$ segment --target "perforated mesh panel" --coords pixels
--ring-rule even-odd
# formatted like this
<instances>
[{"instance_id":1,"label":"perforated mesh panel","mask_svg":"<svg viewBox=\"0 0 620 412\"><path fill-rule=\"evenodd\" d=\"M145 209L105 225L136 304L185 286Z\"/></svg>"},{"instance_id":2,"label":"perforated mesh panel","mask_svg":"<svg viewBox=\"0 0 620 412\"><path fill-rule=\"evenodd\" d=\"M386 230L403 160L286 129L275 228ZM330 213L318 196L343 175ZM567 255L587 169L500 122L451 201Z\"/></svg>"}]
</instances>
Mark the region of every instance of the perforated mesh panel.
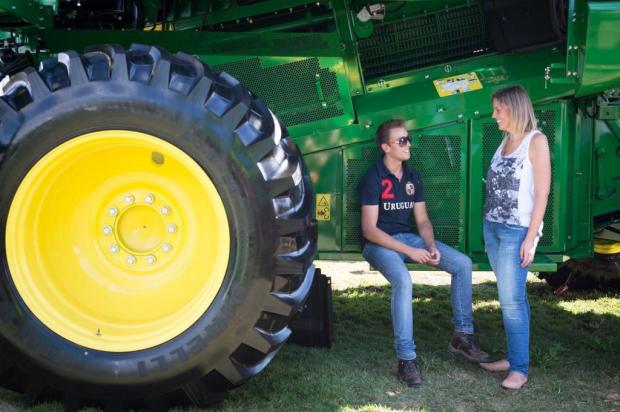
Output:
<instances>
[{"instance_id":1,"label":"perforated mesh panel","mask_svg":"<svg viewBox=\"0 0 620 412\"><path fill-rule=\"evenodd\" d=\"M377 25L371 37L359 40L360 59L365 79L372 79L421 67L425 67L443 62L482 54L491 51L492 45L488 37L483 14L478 3L456 8Z\"/></svg>"},{"instance_id":2,"label":"perforated mesh panel","mask_svg":"<svg viewBox=\"0 0 620 412\"><path fill-rule=\"evenodd\" d=\"M214 69L225 71L235 77L268 105L286 126L291 126L330 118L343 115L344 113L335 73L326 68L320 68L318 58L312 58L269 67L261 67L258 57L215 66Z\"/></svg>"},{"instance_id":3,"label":"perforated mesh panel","mask_svg":"<svg viewBox=\"0 0 620 412\"><path fill-rule=\"evenodd\" d=\"M431 136L423 135L416 138L416 147L412 148L412 157L408 163L410 167L417 169L421 174L425 190L425 199L430 218L434 227L436 239L453 246L458 246L463 244L462 234L464 229L464 223L461 216L465 200L465 193L460 186L462 159L461 148L462 140L461 136ZM345 194L344 238L345 250L359 250L362 242L360 223L360 207L357 194L357 189L361 179L366 172L380 156L379 150L375 146L362 148L360 159L348 159L345 166L346 183Z\"/></svg>"},{"instance_id":4,"label":"perforated mesh panel","mask_svg":"<svg viewBox=\"0 0 620 412\"><path fill-rule=\"evenodd\" d=\"M456 246L462 241L461 236L464 230L464 223L461 219L461 211L464 206L466 192L460 187L461 169L461 136L421 136L412 156L413 164L416 165L422 176L425 190L425 197L428 213L434 228L436 238L449 245Z\"/></svg>"},{"instance_id":5,"label":"perforated mesh panel","mask_svg":"<svg viewBox=\"0 0 620 412\"><path fill-rule=\"evenodd\" d=\"M360 222L361 217L360 212L360 207L357 190L362 177L380 156L379 150L374 146L362 148L361 159L350 159L346 161L345 166L344 221L343 235L344 241L344 250L355 251L361 250L362 240Z\"/></svg>"},{"instance_id":6,"label":"perforated mesh panel","mask_svg":"<svg viewBox=\"0 0 620 412\"><path fill-rule=\"evenodd\" d=\"M503 134L497 127L497 123L484 123L482 141L483 146L482 161L482 175L485 177L492 158L503 138ZM538 129L545 134L548 138L551 153L554 153L556 129L556 112L553 110L536 110L535 114L538 121ZM543 236L538 245L545 246L550 246L555 244L554 232L550 229L555 226L553 210L554 212L555 197L553 188L555 179L551 178L551 190L544 218L544 225ZM552 176L556 175L554 163L552 161ZM486 199L486 192L483 181L482 193Z\"/></svg>"}]
</instances>

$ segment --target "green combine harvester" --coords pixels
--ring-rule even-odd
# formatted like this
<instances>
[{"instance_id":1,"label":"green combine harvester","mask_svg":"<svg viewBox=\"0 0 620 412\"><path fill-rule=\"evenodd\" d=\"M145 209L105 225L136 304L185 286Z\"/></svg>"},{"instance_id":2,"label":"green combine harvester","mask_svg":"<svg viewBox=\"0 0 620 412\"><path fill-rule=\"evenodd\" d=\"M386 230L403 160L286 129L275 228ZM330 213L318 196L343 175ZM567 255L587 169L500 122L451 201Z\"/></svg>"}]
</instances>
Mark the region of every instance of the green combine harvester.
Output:
<instances>
[{"instance_id":1,"label":"green combine harvester","mask_svg":"<svg viewBox=\"0 0 620 412\"><path fill-rule=\"evenodd\" d=\"M301 309L318 274L313 259L361 260L360 210L356 193L358 181L379 155L372 138L378 124L390 118L402 118L413 139L412 162L425 180L427 204L438 239L471 255L477 270L489 270L482 238L483 176L502 135L491 115L490 95L499 88L520 83L533 99L541 130L549 137L552 154L552 189L538 254L532 266L559 292L566 288L620 286L620 1L551 0L399 0L380 2L349 0L0 0L0 384L23 393L31 402L59 398L69 410L92 404L115 410L136 407L158 409L189 402L204 407L264 369L291 334L290 322Z\"/></svg>"}]
</instances>

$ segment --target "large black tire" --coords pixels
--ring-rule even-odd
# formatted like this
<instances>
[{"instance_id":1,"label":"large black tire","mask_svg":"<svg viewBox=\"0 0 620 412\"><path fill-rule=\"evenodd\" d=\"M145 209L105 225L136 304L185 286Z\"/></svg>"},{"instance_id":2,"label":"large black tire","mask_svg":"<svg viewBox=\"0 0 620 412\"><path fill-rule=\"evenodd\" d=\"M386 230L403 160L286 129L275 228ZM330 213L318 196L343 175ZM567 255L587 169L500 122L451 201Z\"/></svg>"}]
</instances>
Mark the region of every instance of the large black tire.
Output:
<instances>
[{"instance_id":1,"label":"large black tire","mask_svg":"<svg viewBox=\"0 0 620 412\"><path fill-rule=\"evenodd\" d=\"M82 55L69 51L42 63L38 71L30 67L11 78L0 101L0 284L0 378L33 401L50 397L63 399L68 409L91 403L116 410L143 405L159 409L186 398L200 407L219 399L226 390L241 384L264 369L291 333L287 324L304 302L313 280L317 230L312 219L311 187L300 154L280 124L262 102L226 73L215 73L194 57L179 53L172 55L156 47L133 45L128 49L110 45L90 48ZM193 325L171 339L154 347L128 352L103 351L85 347L60 336L36 318L16 288L7 259L5 237L9 208L22 180L35 163L54 148L87 132L116 129L138 131L160 138L187 153L213 181L227 212L231 243L230 256L223 282L210 306Z\"/></svg>"}]
</instances>

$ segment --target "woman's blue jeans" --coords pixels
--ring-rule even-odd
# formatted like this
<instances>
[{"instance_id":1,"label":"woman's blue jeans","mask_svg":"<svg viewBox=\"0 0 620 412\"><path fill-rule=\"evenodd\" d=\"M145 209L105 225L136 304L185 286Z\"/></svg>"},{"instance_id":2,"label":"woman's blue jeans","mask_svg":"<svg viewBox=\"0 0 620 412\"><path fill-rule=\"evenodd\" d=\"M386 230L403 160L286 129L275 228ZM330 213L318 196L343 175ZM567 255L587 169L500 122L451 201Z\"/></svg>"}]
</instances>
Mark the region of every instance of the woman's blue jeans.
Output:
<instances>
[{"instance_id":1,"label":"woman's blue jeans","mask_svg":"<svg viewBox=\"0 0 620 412\"><path fill-rule=\"evenodd\" d=\"M529 336L530 310L526 287L526 281L528 269L520 267L520 247L527 233L528 227L491 222L485 219L483 225L483 230L487 253L492 268L496 276L500 306L502 312L504 326L508 347L506 357L510 365L510 371L515 371L527 376L529 363Z\"/></svg>"},{"instance_id":2,"label":"woman's blue jeans","mask_svg":"<svg viewBox=\"0 0 620 412\"><path fill-rule=\"evenodd\" d=\"M411 276L405 264L406 256L396 251L368 242L363 249L363 255L370 264L382 273L385 278L391 283L392 289L391 309L396 351L398 358L404 360L411 360L416 358L415 346L413 338L412 281ZM452 274L451 289L451 297L453 313L452 321L456 332L473 334L472 295L472 263L470 258L451 247L436 241L436 246L440 253L441 257L438 268ZM392 236L397 240L414 248L426 248L421 236L411 233L400 233Z\"/></svg>"}]
</instances>

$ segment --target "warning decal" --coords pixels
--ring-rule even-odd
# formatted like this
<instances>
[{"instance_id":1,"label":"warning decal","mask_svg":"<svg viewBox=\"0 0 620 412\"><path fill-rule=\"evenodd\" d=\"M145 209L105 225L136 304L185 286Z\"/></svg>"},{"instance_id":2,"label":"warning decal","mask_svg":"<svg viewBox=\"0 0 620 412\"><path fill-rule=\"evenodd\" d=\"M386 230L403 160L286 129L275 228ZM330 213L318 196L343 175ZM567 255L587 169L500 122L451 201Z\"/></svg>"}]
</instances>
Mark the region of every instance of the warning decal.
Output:
<instances>
[{"instance_id":1,"label":"warning decal","mask_svg":"<svg viewBox=\"0 0 620 412\"><path fill-rule=\"evenodd\" d=\"M332 194L316 194L316 220L321 221L329 221L331 218L331 214L330 207L331 203L330 199Z\"/></svg>"},{"instance_id":2,"label":"warning decal","mask_svg":"<svg viewBox=\"0 0 620 412\"><path fill-rule=\"evenodd\" d=\"M472 91L482 89L483 87L475 72L472 72L436 80L433 81L436 89L440 97L444 97L448 96Z\"/></svg>"}]
</instances>

